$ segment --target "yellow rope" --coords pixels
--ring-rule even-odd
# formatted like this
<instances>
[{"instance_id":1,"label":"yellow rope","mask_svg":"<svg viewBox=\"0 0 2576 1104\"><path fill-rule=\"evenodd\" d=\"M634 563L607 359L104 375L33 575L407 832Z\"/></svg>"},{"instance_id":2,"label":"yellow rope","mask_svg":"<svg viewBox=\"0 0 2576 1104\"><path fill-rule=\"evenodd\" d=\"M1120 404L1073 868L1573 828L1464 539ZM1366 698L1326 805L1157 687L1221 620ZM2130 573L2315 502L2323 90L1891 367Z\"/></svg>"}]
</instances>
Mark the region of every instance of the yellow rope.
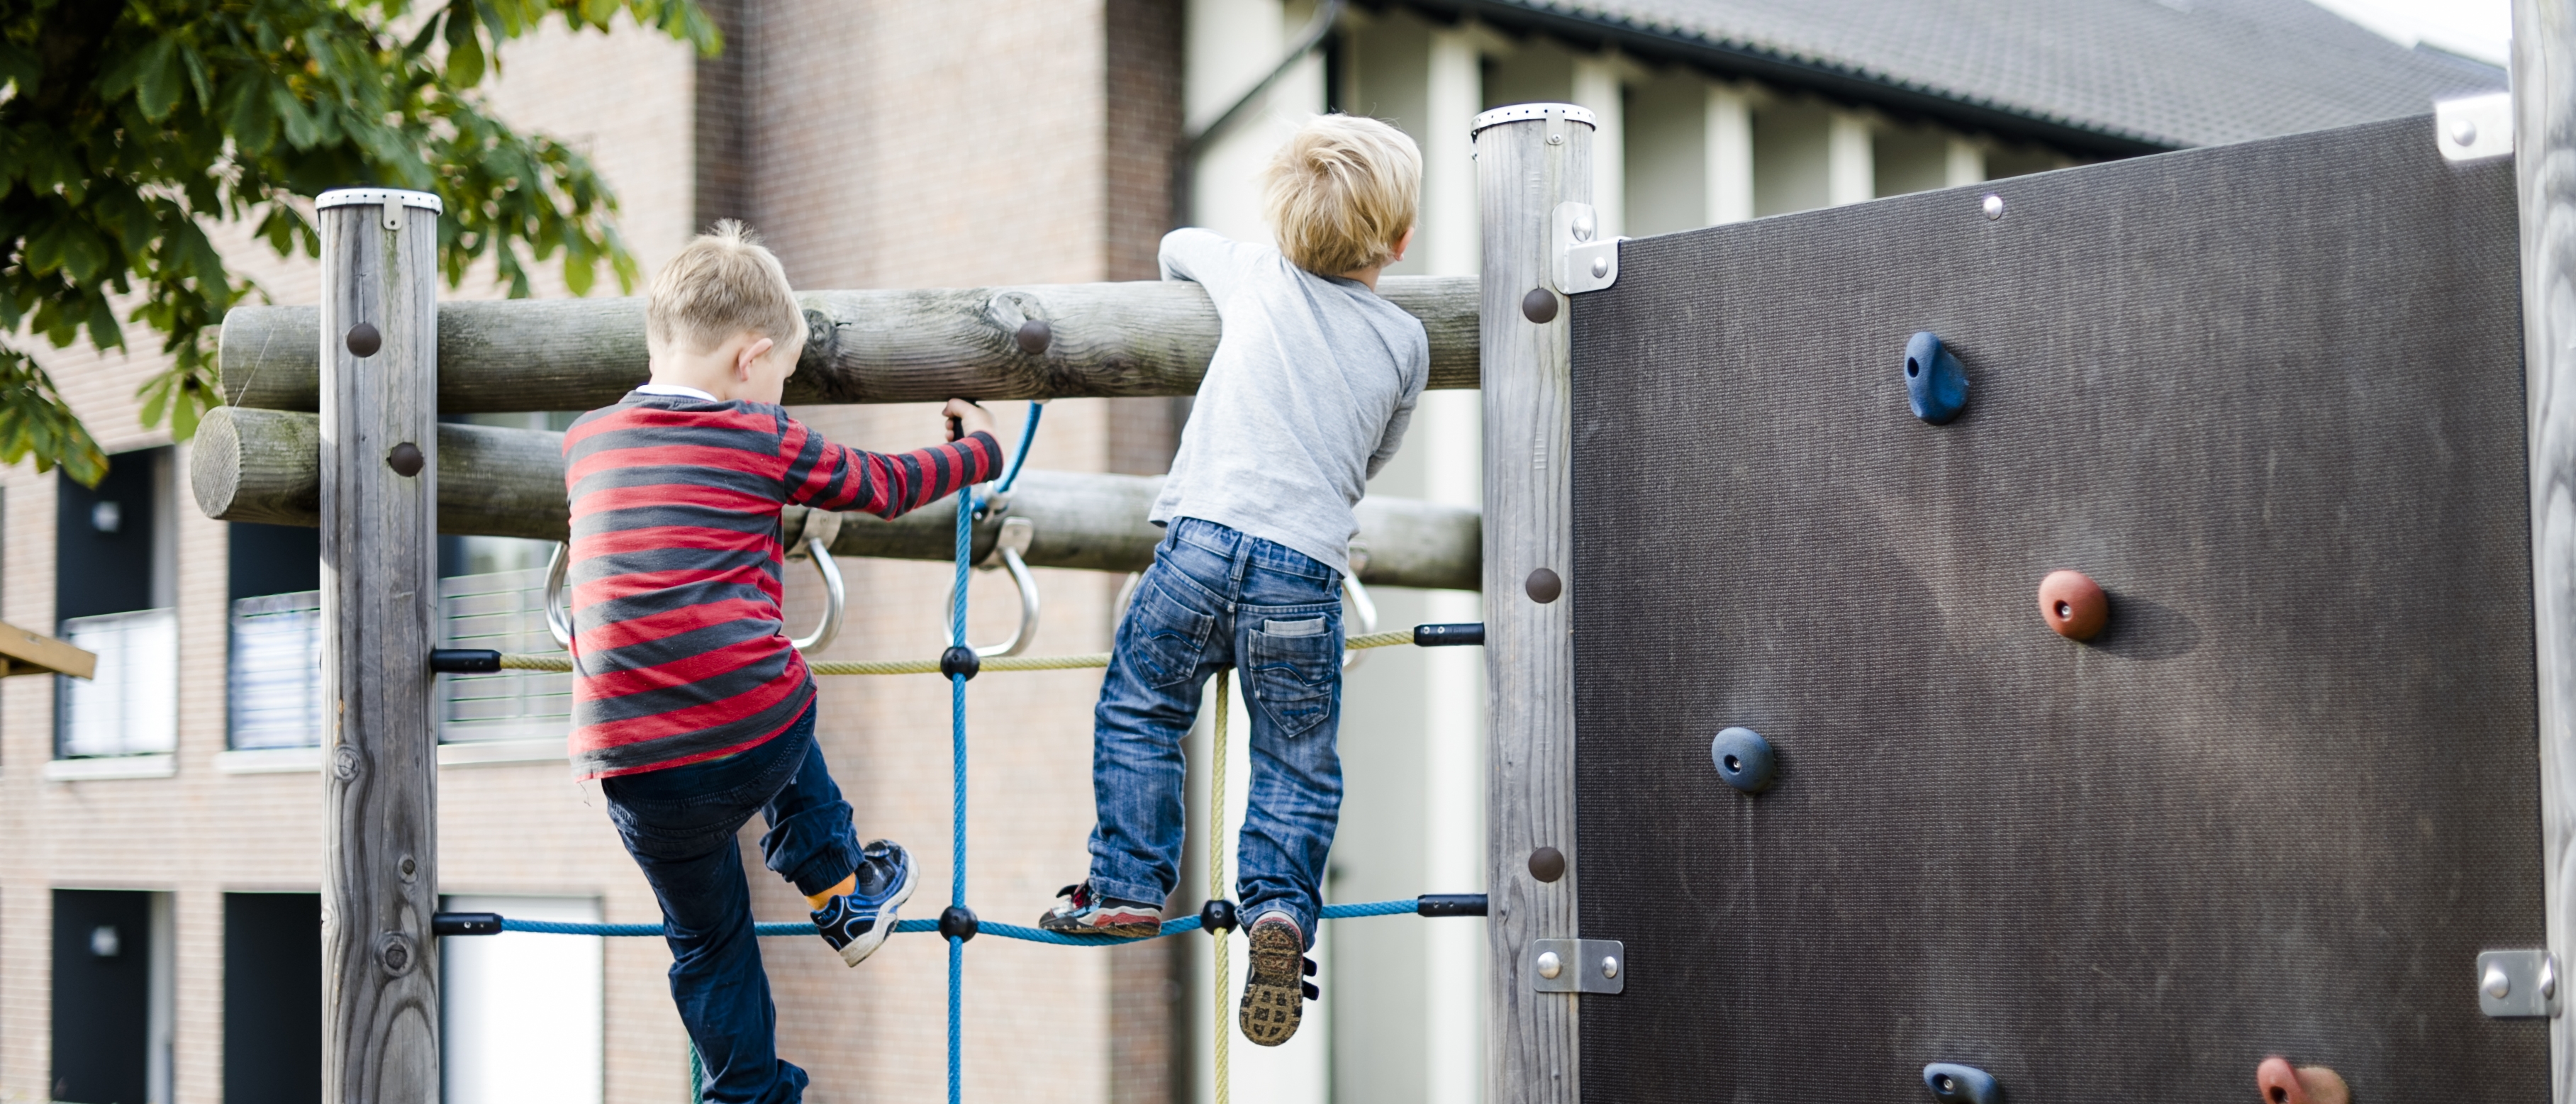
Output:
<instances>
[{"instance_id":1,"label":"yellow rope","mask_svg":"<svg viewBox=\"0 0 2576 1104\"><path fill-rule=\"evenodd\" d=\"M1214 900L1226 897L1224 878L1226 846L1225 830L1226 788L1225 774L1228 739L1229 679L1230 669L1221 669L1215 677L1216 703L1212 739L1210 798L1209 877L1208 899ZM1228 1062L1230 1031L1227 1012L1229 989L1229 932L1222 930L1213 933L1214 1023L1214 1104L1229 1104Z\"/></svg>"},{"instance_id":2,"label":"yellow rope","mask_svg":"<svg viewBox=\"0 0 2576 1104\"><path fill-rule=\"evenodd\" d=\"M984 659L979 667L982 672L1041 671L1107 667L1110 657L1109 652L1056 656L1009 656ZM808 663L814 676L939 674L937 659L920 660L840 661L819 660ZM563 653L504 653L499 660L502 669L550 672L570 672L570 657ZM1353 650L1409 644L1414 639L1410 629L1364 635L1346 640L1346 648Z\"/></svg>"}]
</instances>

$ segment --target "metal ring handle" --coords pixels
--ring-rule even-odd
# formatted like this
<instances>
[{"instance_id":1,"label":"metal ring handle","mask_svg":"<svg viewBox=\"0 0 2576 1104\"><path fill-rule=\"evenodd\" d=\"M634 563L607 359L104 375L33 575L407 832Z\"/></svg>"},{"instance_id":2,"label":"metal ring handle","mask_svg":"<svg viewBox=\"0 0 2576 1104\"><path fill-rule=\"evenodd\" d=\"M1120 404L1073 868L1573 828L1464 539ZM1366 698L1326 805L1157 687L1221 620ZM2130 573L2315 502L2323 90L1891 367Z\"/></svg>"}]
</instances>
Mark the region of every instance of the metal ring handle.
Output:
<instances>
[{"instance_id":1,"label":"metal ring handle","mask_svg":"<svg viewBox=\"0 0 2576 1104\"><path fill-rule=\"evenodd\" d=\"M1347 572L1343 576L1346 602L1351 606L1360 623L1360 635L1375 633L1379 619L1378 609L1355 573ZM1345 650L1342 661L1342 669L1347 671L1355 667L1366 658L1366 651Z\"/></svg>"},{"instance_id":2,"label":"metal ring handle","mask_svg":"<svg viewBox=\"0 0 2576 1104\"><path fill-rule=\"evenodd\" d=\"M825 545L821 533L807 537L803 551L812 558L826 588L827 606L822 623L808 637L790 640L791 645L803 653L828 647L837 636L845 621L846 587L834 558ZM573 643L573 630L564 601L569 561L567 544L558 543L550 559L543 608L546 627L558 646L570 651Z\"/></svg>"},{"instance_id":3,"label":"metal ring handle","mask_svg":"<svg viewBox=\"0 0 2576 1104\"><path fill-rule=\"evenodd\" d=\"M980 658L986 659L1020 654L1032 644L1039 624L1041 608L1040 597L1036 582L1017 548L1005 543L997 548L995 552L1015 584L1020 600L1020 622L1011 636L999 644L987 645L965 644ZM953 603L955 598L953 587L948 602Z\"/></svg>"},{"instance_id":4,"label":"metal ring handle","mask_svg":"<svg viewBox=\"0 0 2576 1104\"><path fill-rule=\"evenodd\" d=\"M559 647L570 652L573 644L573 631L568 612L563 605L564 594L568 571L568 544L558 542L550 557L543 604L543 612L546 628Z\"/></svg>"}]
</instances>

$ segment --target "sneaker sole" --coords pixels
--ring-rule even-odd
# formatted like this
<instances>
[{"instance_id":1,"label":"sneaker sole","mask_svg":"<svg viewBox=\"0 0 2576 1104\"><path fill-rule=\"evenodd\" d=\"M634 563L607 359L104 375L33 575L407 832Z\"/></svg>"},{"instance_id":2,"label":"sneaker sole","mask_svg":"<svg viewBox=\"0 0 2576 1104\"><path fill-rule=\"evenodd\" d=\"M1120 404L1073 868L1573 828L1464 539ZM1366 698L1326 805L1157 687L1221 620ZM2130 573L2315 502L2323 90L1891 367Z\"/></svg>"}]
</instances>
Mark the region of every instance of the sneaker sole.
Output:
<instances>
[{"instance_id":1,"label":"sneaker sole","mask_svg":"<svg viewBox=\"0 0 2576 1104\"><path fill-rule=\"evenodd\" d=\"M1159 919L1128 924L1097 926L1065 923L1057 920L1051 915L1042 918L1039 927L1044 931L1073 936L1098 936L1128 939L1150 938L1161 934L1161 923Z\"/></svg>"},{"instance_id":2,"label":"sneaker sole","mask_svg":"<svg viewBox=\"0 0 2576 1104\"><path fill-rule=\"evenodd\" d=\"M1275 1047L1289 1040L1297 1031L1302 1016L1303 946L1294 930L1284 925L1258 925L1249 934L1251 975L1245 983L1239 1011L1239 1025L1244 1036L1256 1045Z\"/></svg>"},{"instance_id":3,"label":"sneaker sole","mask_svg":"<svg viewBox=\"0 0 2576 1104\"><path fill-rule=\"evenodd\" d=\"M882 945L896 928L898 908L912 895L917 869L907 861L905 877L879 912L878 921L870 930L840 949L840 954L847 967L856 967Z\"/></svg>"}]
</instances>

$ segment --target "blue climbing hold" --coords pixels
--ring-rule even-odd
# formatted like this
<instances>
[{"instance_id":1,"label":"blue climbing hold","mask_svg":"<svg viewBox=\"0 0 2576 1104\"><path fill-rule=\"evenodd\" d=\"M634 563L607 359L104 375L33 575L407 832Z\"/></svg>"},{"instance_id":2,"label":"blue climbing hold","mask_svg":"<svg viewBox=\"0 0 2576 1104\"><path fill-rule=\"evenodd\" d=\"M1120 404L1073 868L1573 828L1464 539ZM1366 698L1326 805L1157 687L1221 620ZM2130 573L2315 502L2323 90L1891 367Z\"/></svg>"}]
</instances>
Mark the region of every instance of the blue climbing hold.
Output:
<instances>
[{"instance_id":1,"label":"blue climbing hold","mask_svg":"<svg viewBox=\"0 0 2576 1104\"><path fill-rule=\"evenodd\" d=\"M1905 349L1904 369L1910 406L1915 416L1929 424L1943 424L1952 420L1963 410L1967 400L1968 380L1963 366L1937 335L1928 330L1913 334Z\"/></svg>"},{"instance_id":2,"label":"blue climbing hold","mask_svg":"<svg viewBox=\"0 0 2576 1104\"><path fill-rule=\"evenodd\" d=\"M1747 793L1758 793L1772 785L1776 771L1776 756L1768 740L1749 728L1729 727L1718 732L1711 744L1711 759L1722 780L1732 787Z\"/></svg>"},{"instance_id":3,"label":"blue climbing hold","mask_svg":"<svg viewBox=\"0 0 2576 1104\"><path fill-rule=\"evenodd\" d=\"M2002 1098L1999 1084L1992 1075L1973 1067L1948 1063L1935 1063L1925 1066L1923 1073L1924 1083L1940 1104L1999 1104Z\"/></svg>"}]
</instances>

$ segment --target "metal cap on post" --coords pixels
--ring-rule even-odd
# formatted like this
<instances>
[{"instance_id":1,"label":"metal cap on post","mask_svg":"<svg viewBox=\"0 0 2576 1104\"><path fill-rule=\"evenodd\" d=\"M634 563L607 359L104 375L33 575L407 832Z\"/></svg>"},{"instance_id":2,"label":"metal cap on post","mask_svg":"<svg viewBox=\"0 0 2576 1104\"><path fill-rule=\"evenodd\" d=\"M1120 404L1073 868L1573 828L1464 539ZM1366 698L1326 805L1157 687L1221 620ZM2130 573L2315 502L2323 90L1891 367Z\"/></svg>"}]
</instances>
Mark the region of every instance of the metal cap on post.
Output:
<instances>
[{"instance_id":1,"label":"metal cap on post","mask_svg":"<svg viewBox=\"0 0 2576 1104\"><path fill-rule=\"evenodd\" d=\"M325 193L315 202L321 237L320 528L326 736L324 872L323 1100L328 1104L430 1104L440 1098L438 970L432 918L439 910L435 846L435 737L430 700L436 569L436 292L439 197L425 193L383 189L346 189Z\"/></svg>"},{"instance_id":2,"label":"metal cap on post","mask_svg":"<svg viewBox=\"0 0 2576 1104\"><path fill-rule=\"evenodd\" d=\"M1554 216L1562 204L1588 204L1592 197L1592 113L1568 104L1522 104L1485 112L1474 121L1478 200L1482 217L1481 354L1484 418L1483 590L1490 606L1484 628L1489 692L1489 931L1493 977L1487 1086L1497 1104L1570 1104L1579 1099L1576 994L1536 991L1529 950L1539 941L1576 938L1580 865L1575 830L1571 604L1581 584L1571 565L1570 309L1556 309ZM1542 883L1523 861L1543 847L1565 856L1562 874ZM1549 297L1548 310L1524 309L1539 294Z\"/></svg>"}]
</instances>

